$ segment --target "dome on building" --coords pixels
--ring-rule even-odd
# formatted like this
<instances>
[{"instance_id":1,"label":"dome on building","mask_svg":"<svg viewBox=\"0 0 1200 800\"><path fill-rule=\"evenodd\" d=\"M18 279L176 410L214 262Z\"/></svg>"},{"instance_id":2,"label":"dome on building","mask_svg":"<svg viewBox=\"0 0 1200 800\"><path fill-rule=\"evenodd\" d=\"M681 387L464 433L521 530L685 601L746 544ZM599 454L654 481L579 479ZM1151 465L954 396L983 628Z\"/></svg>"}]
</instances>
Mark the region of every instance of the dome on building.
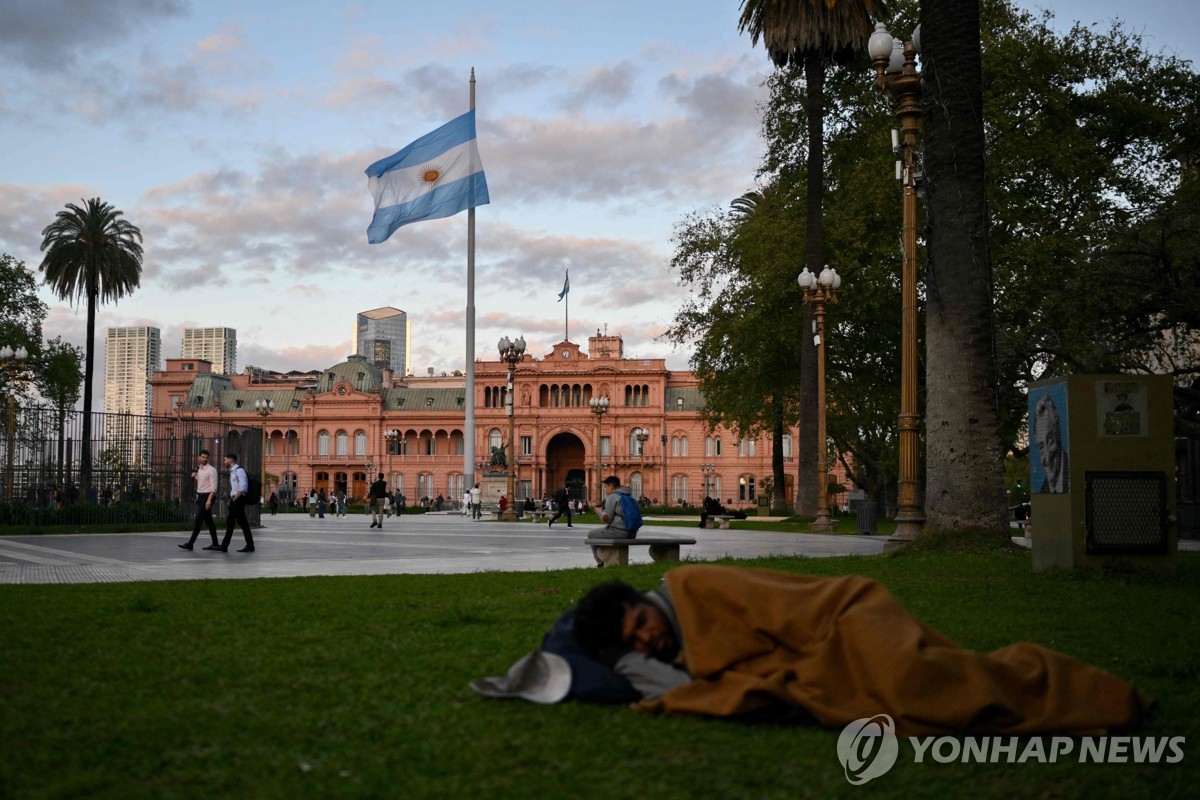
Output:
<instances>
[{"instance_id":1,"label":"dome on building","mask_svg":"<svg viewBox=\"0 0 1200 800\"><path fill-rule=\"evenodd\" d=\"M340 382L347 382L355 391L368 392L378 390L382 385L382 370L362 355L350 355L346 361L335 365L329 368L322 374L317 391L322 392L329 392Z\"/></svg>"}]
</instances>

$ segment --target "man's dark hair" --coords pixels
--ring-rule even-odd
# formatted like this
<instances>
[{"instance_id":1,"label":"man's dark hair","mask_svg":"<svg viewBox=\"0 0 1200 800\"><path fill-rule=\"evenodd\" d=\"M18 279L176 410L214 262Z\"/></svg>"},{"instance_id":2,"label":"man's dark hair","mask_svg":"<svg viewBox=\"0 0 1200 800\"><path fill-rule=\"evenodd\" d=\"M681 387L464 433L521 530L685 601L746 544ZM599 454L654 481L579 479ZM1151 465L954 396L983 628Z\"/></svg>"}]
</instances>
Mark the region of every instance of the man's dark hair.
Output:
<instances>
[{"instance_id":1,"label":"man's dark hair","mask_svg":"<svg viewBox=\"0 0 1200 800\"><path fill-rule=\"evenodd\" d=\"M202 455L209 456L211 455L209 451L207 449L204 449L200 450L198 455Z\"/></svg>"},{"instance_id":2,"label":"man's dark hair","mask_svg":"<svg viewBox=\"0 0 1200 800\"><path fill-rule=\"evenodd\" d=\"M603 483L611 486L615 488L619 488L621 484L620 478L615 475L610 475L603 480Z\"/></svg>"},{"instance_id":3,"label":"man's dark hair","mask_svg":"<svg viewBox=\"0 0 1200 800\"><path fill-rule=\"evenodd\" d=\"M238 457L236 453L225 453L225 457L236 463L238 461Z\"/></svg>"},{"instance_id":4,"label":"man's dark hair","mask_svg":"<svg viewBox=\"0 0 1200 800\"><path fill-rule=\"evenodd\" d=\"M629 650L623 639L623 625L626 608L644 601L643 594L632 586L621 581L610 581L596 586L585 595L575 609L573 629L580 646L589 654L610 666Z\"/></svg>"}]
</instances>

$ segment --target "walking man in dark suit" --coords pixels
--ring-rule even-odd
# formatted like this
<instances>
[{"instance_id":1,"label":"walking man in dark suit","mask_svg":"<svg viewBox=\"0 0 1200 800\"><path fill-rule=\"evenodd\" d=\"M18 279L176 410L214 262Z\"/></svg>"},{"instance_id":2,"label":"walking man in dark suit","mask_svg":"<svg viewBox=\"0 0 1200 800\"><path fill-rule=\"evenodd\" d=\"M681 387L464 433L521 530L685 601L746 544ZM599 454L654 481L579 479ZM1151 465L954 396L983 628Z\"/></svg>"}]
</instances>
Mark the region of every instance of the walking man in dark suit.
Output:
<instances>
[{"instance_id":1,"label":"walking man in dark suit","mask_svg":"<svg viewBox=\"0 0 1200 800\"><path fill-rule=\"evenodd\" d=\"M230 477L230 499L225 536L218 550L227 552L233 533L235 522L241 526L246 545L237 552L254 552L255 548L246 513L246 506L248 501L249 479L245 471L237 462L237 454L230 453L225 456L224 461Z\"/></svg>"},{"instance_id":2,"label":"walking man in dark suit","mask_svg":"<svg viewBox=\"0 0 1200 800\"><path fill-rule=\"evenodd\" d=\"M554 499L555 501L555 513L550 519L548 523L548 527L552 527L553 522L558 519L565 513L567 518L567 528L573 527L572 520L572 514L571 499L569 485L565 484L556 491Z\"/></svg>"}]
</instances>

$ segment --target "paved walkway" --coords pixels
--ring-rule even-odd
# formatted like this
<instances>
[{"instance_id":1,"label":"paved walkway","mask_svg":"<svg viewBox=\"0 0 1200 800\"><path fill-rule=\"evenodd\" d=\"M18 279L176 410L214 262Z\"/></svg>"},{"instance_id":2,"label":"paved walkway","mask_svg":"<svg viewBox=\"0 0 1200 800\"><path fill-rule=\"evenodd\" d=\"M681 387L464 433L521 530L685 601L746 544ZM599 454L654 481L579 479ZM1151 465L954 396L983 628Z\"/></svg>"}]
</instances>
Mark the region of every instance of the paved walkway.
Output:
<instances>
[{"instance_id":1,"label":"paved walkway","mask_svg":"<svg viewBox=\"0 0 1200 800\"><path fill-rule=\"evenodd\" d=\"M366 515L320 519L293 514L264 518L265 527L254 532L256 553L243 554L232 551L244 545L239 531L234 537L229 554L200 550L210 541L204 532L191 553L175 547L188 538L183 532L0 537L0 584L69 583L351 575L535 571L594 566L590 550L581 543L589 529L581 524L569 530L561 519L551 530L546 525L475 522L456 514L411 515L388 519L383 530L371 529ZM884 536L802 534L657 526L648 521L643 532L695 537L698 544L681 548L683 558L709 560L724 557L806 556L819 557L882 553ZM646 548L636 547L630 550L631 563L650 561Z\"/></svg>"}]
</instances>

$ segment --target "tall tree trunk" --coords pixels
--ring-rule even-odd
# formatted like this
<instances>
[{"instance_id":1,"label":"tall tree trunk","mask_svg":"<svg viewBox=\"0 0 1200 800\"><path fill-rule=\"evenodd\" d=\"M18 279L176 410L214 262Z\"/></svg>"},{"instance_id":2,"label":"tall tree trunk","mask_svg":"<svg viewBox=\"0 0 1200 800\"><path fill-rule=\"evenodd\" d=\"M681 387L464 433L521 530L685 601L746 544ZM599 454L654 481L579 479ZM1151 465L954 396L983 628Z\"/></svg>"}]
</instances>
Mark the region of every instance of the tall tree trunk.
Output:
<instances>
[{"instance_id":1,"label":"tall tree trunk","mask_svg":"<svg viewBox=\"0 0 1200 800\"><path fill-rule=\"evenodd\" d=\"M781 404L775 403L775 422L773 426L772 459L772 481L774 488L771 504L771 511L773 515L790 515L790 510L786 495L786 477L783 453L784 419L784 411Z\"/></svg>"},{"instance_id":2,"label":"tall tree trunk","mask_svg":"<svg viewBox=\"0 0 1200 800\"><path fill-rule=\"evenodd\" d=\"M92 417L92 390L94 366L96 300L96 290L89 279L87 303L87 319L83 409L82 439L80 449L80 501L87 503L91 501L92 463L91 453Z\"/></svg>"},{"instance_id":3,"label":"tall tree trunk","mask_svg":"<svg viewBox=\"0 0 1200 800\"><path fill-rule=\"evenodd\" d=\"M823 152L824 110L823 100L824 66L820 56L813 50L806 55L804 65L805 76L808 147L806 170L806 229L805 266L816 275L822 270L822 214L824 157ZM817 392L816 369L817 352L813 337L813 315L811 307L807 303L803 307L801 337L800 425L798 446L797 513L803 515L816 515L819 491L823 490L817 478L818 463L824 459L825 443L817 443Z\"/></svg>"},{"instance_id":4,"label":"tall tree trunk","mask_svg":"<svg viewBox=\"0 0 1200 800\"><path fill-rule=\"evenodd\" d=\"M920 13L923 50L921 55L925 90L923 101L927 205L929 221L927 288L927 445L926 530L975 533L985 537L1007 537L1007 528L999 426L997 374L994 356L993 279L989 257L988 214L985 190L985 145L982 118L983 83L980 56L980 14L978 0L922 0Z\"/></svg>"}]
</instances>

